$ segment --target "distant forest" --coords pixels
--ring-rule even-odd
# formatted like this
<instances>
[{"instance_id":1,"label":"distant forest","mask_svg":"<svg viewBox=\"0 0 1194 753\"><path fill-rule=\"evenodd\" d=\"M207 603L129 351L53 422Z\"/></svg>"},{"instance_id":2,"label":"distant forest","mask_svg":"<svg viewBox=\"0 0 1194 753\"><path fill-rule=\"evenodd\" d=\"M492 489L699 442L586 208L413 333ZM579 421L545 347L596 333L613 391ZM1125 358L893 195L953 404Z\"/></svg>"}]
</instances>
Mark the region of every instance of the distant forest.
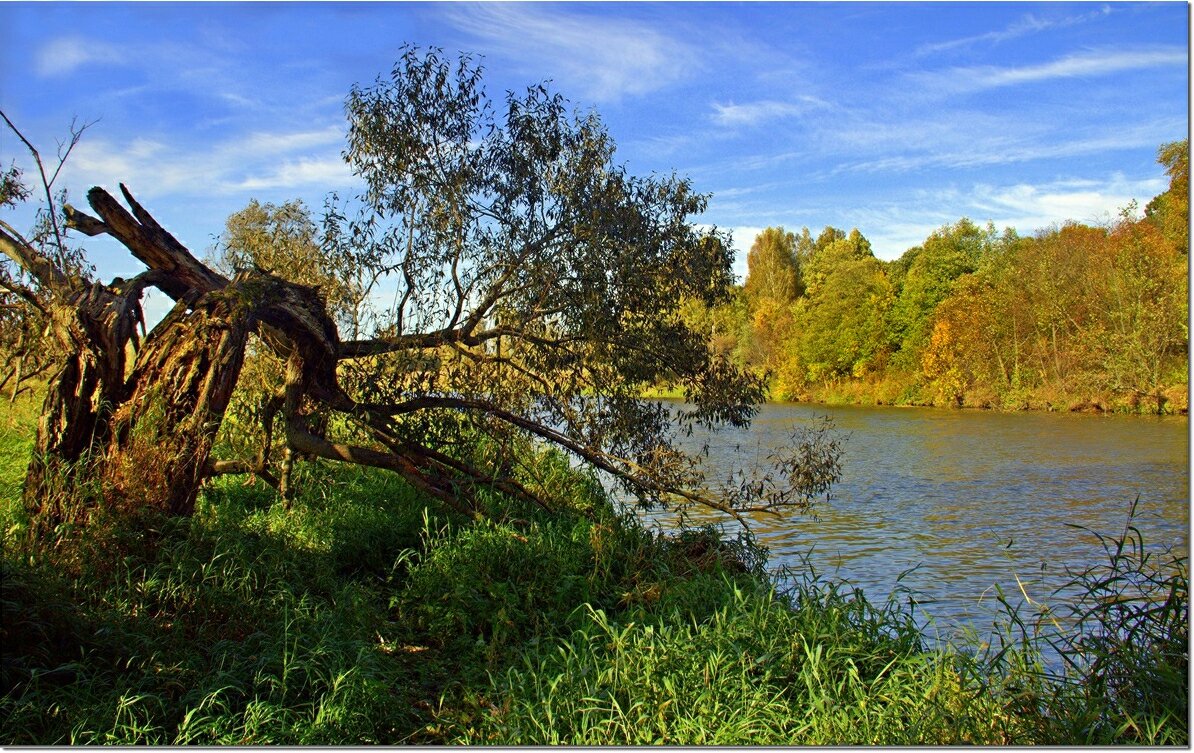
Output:
<instances>
[{"instance_id":1,"label":"distant forest","mask_svg":"<svg viewBox=\"0 0 1194 753\"><path fill-rule=\"evenodd\" d=\"M844 403L966 406L1012 410L1020 409L1188 412L1188 344L1189 140L1162 145L1158 156L1170 179L1169 189L1151 200L1142 213L1132 204L1108 227L1071 222L1026 236L963 219L942 227L893 262L878 260L861 232L826 227L817 235L771 226L758 235L748 255L748 276L729 302L712 308L690 301L682 313L690 325L711 334L713 348L749 368L768 375L772 399Z\"/></svg>"}]
</instances>

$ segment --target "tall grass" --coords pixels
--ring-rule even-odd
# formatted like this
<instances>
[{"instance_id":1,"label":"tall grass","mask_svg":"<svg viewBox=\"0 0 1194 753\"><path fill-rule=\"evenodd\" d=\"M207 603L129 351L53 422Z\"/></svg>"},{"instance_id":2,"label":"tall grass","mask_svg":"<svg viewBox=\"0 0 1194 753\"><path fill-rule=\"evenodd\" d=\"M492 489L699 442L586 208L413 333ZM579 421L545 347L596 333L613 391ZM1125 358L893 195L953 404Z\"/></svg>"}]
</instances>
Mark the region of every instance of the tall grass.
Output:
<instances>
[{"instance_id":1,"label":"tall grass","mask_svg":"<svg viewBox=\"0 0 1194 753\"><path fill-rule=\"evenodd\" d=\"M382 651L393 631L386 618L384 586L410 544L418 544L413 494L379 476L368 480L348 474L314 483L304 504L287 513L263 490L224 483L208 490L193 520L142 520L139 539L156 538L157 546L123 550L105 564L68 579L57 569L58 548L30 543L15 531L5 539L3 596L5 657L3 676L4 743L11 744L325 744L393 740L394 730L410 727L409 704L392 703L406 673ZM328 490L340 483L362 493L357 496Z\"/></svg>"},{"instance_id":2,"label":"tall grass","mask_svg":"<svg viewBox=\"0 0 1194 753\"><path fill-rule=\"evenodd\" d=\"M450 719L449 740L462 743L605 745L677 744L684 745L917 744L1006 743L1014 723L996 703L965 688L955 665L958 654L926 652L912 631L887 636L883 616L857 595L847 596L833 589L804 591L804 603L794 609L767 588L744 589L726 579L706 583L724 604L705 620L692 620L674 612L663 619L620 619L601 610L584 607L582 624L568 637L528 655L521 665L493 678L493 694L474 703L475 713Z\"/></svg>"},{"instance_id":3,"label":"tall grass","mask_svg":"<svg viewBox=\"0 0 1194 753\"><path fill-rule=\"evenodd\" d=\"M1073 526L1098 541L1107 560L1074 573L1055 595L1069 594L1070 598L1056 614L1046 604L1027 616L1004 600L1004 629L983 658L981 676L987 691L1019 704L1024 717L1033 721L1037 741L1059 744L1112 744L1189 745L1189 556L1170 547L1149 547L1137 523L1138 499L1130 507L1125 524L1118 536ZM1060 668L1051 668L1044 658L1047 651L1060 659Z\"/></svg>"},{"instance_id":4,"label":"tall grass","mask_svg":"<svg viewBox=\"0 0 1194 753\"><path fill-rule=\"evenodd\" d=\"M1058 632L1044 615L1021 615L1011 608L990 649L930 645L900 596L875 606L859 591L804 568L768 578L764 553L746 536L729 542L711 527L659 534L615 513L596 482L550 452L527 457L525 483L560 493L553 513L494 496L482 498L486 518L474 522L447 512L383 472L308 465L298 483L302 492L288 509L265 486L224 479L205 488L193 518L129 517L32 542L16 497L28 445L29 425L0 436L0 483L5 484L0 641L0 744L392 744L408 742L490 744L861 744L1188 743L1188 561L1180 553L1152 554L1133 525L1104 541L1109 564L1075 575L1077 632ZM1068 659L1065 671L1049 671L1039 656L1048 644Z\"/></svg>"}]
</instances>

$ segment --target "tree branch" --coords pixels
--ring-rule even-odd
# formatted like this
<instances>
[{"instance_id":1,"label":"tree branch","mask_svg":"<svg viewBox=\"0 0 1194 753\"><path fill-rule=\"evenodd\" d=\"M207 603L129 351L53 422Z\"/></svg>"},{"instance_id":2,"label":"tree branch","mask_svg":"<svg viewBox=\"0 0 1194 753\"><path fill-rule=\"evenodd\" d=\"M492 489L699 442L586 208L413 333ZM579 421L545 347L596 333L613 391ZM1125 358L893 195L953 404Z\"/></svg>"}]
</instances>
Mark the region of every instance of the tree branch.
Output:
<instances>
[{"instance_id":1,"label":"tree branch","mask_svg":"<svg viewBox=\"0 0 1194 753\"><path fill-rule=\"evenodd\" d=\"M55 264L39 252L6 223L0 220L0 250L43 286L58 295L66 295L71 287L71 281Z\"/></svg>"},{"instance_id":2,"label":"tree branch","mask_svg":"<svg viewBox=\"0 0 1194 753\"><path fill-rule=\"evenodd\" d=\"M229 280L205 266L171 235L161 228L131 196L126 187L121 183L121 189L137 216L132 215L101 187L94 187L87 194L89 203L102 219L107 233L118 240L151 269L161 270L170 276L160 288L174 300L180 300L192 290L199 294L221 289L228 285Z\"/></svg>"}]
</instances>

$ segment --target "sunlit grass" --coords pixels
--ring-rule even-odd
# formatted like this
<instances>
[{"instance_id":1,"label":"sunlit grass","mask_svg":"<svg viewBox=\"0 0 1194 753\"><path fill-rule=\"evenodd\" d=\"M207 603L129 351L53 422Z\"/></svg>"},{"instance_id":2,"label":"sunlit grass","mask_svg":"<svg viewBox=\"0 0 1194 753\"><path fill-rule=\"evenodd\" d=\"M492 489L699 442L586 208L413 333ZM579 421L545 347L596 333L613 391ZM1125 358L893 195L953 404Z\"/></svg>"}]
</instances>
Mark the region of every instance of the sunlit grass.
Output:
<instances>
[{"instance_id":1,"label":"sunlit grass","mask_svg":"<svg viewBox=\"0 0 1194 753\"><path fill-rule=\"evenodd\" d=\"M5 417L0 419L0 503L4 504L6 516L9 502L15 501L20 494L25 472L34 443L34 429L40 404L26 392L14 402L5 397L0 399L0 413Z\"/></svg>"},{"instance_id":2,"label":"sunlit grass","mask_svg":"<svg viewBox=\"0 0 1194 753\"><path fill-rule=\"evenodd\" d=\"M57 541L30 542L24 534L17 497L36 411L30 408L0 440L0 483L5 483L0 743L18 744L374 744L381 743L863 745L1188 743L1188 571L1182 554L1149 555L1134 528L1106 539L1108 564L1075 576L1089 638L1048 632L1045 623L1009 610L1003 635L954 647L930 645L905 602L870 603L861 592L802 568L770 580L750 540L724 541L711 529L661 537L614 513L593 482L550 453L533 460L534 482L562 493L560 509L550 514L492 497L483 500L490 518L472 523L429 503L391 475L367 470L304 466L300 495L288 510L266 486L227 478L207 487L192 519L143 518ZM1041 668L1045 640L1071 659L1063 677Z\"/></svg>"}]
</instances>

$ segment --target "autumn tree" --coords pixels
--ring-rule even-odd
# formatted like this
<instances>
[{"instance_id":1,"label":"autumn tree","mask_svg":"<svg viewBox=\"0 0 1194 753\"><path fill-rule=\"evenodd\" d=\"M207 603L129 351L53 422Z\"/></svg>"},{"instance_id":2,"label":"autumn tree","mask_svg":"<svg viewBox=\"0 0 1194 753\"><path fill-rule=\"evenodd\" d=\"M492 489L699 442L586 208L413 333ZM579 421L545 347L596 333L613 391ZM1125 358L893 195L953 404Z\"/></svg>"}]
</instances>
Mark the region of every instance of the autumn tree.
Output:
<instances>
[{"instance_id":1,"label":"autumn tree","mask_svg":"<svg viewBox=\"0 0 1194 753\"><path fill-rule=\"evenodd\" d=\"M220 472L249 472L284 483L288 464L269 450L278 435L291 454L383 468L466 514L478 514L475 490L484 487L536 504L552 504L507 447L553 446L607 475L642 504L704 505L730 515L807 507L826 485L798 444L762 476L719 485L676 445L675 434L694 424L746 426L763 394L763 383L708 348L707 336L688 327L678 311L683 300L723 303L732 287L731 255L715 231L699 231L692 221L707 201L679 176L635 177L614 160L614 144L596 114L577 115L543 85L491 100L476 62L408 48L389 76L352 90L346 103L349 125L345 159L366 188L359 196L329 198L319 245L322 254L388 286L384 305L371 298L367 331L344 338L326 290L286 278L287 270L263 261L273 243L231 258L234 270L226 275L197 259L121 186L126 208L100 187L86 194L94 215L62 207L69 229L116 238L149 269L131 280L92 284L71 278L37 244L7 229L0 233L0 250L45 292L30 291L48 311L67 356L50 381L23 496L33 516L44 521L85 520L90 507L159 509L189 514L203 479ZM211 450L237 386L251 337L286 365L257 416L265 442L254 456L212 459ZM143 340L137 337L140 295L153 285L177 303ZM677 408L639 399L643 387L662 382L683 387L689 404ZM344 435L322 432L313 417L333 413ZM280 237L310 235L300 216ZM278 225L277 208L263 225Z\"/></svg>"},{"instance_id":2,"label":"autumn tree","mask_svg":"<svg viewBox=\"0 0 1194 753\"><path fill-rule=\"evenodd\" d=\"M892 342L909 358L914 359L927 341L931 324L930 318L936 306L950 294L955 280L965 274L975 271L983 255L997 238L993 226L982 229L964 217L955 224L945 226L933 232L921 246L906 253L910 258L897 298L891 310L890 332Z\"/></svg>"},{"instance_id":3,"label":"autumn tree","mask_svg":"<svg viewBox=\"0 0 1194 753\"><path fill-rule=\"evenodd\" d=\"M818 288L831 273L844 264L866 258L874 258L870 242L856 227L848 233L828 225L817 238L811 251L803 265L803 273L805 292L810 296L816 294Z\"/></svg>"},{"instance_id":4,"label":"autumn tree","mask_svg":"<svg viewBox=\"0 0 1194 753\"><path fill-rule=\"evenodd\" d=\"M1105 295L1102 301L1106 323L1097 353L1112 390L1129 396L1133 403L1149 403L1147 409L1162 413L1168 400L1163 388L1176 383L1188 383L1188 254L1179 252L1162 229L1150 222L1124 218L1113 230L1108 239L1111 270L1105 281Z\"/></svg>"},{"instance_id":5,"label":"autumn tree","mask_svg":"<svg viewBox=\"0 0 1194 753\"><path fill-rule=\"evenodd\" d=\"M1003 351L1006 321L1000 315L995 289L987 279L975 274L968 274L957 280L952 294L938 305L933 315L929 339L922 351L921 371L941 402L960 406L969 392L977 386L1005 390L1010 386L1013 378Z\"/></svg>"},{"instance_id":6,"label":"autumn tree","mask_svg":"<svg viewBox=\"0 0 1194 753\"><path fill-rule=\"evenodd\" d=\"M768 227L757 235L747 255L748 273L743 287L748 299L756 301L762 298L791 303L803 293L799 259L796 254L796 236L780 227Z\"/></svg>"},{"instance_id":7,"label":"autumn tree","mask_svg":"<svg viewBox=\"0 0 1194 753\"><path fill-rule=\"evenodd\" d=\"M749 361L772 370L778 365L783 343L790 336L793 324L792 306L804 290L799 261L796 254L796 236L780 227L768 227L757 236L747 256L748 270L743 292L748 308L751 323Z\"/></svg>"},{"instance_id":8,"label":"autumn tree","mask_svg":"<svg viewBox=\"0 0 1194 753\"><path fill-rule=\"evenodd\" d=\"M1189 254L1189 198L1190 194L1189 173L1189 144L1187 139L1162 145L1158 151L1158 160L1165 168L1166 173L1170 179L1170 184L1167 190L1149 202L1145 210L1146 217L1158 226L1163 235L1180 253Z\"/></svg>"},{"instance_id":9,"label":"autumn tree","mask_svg":"<svg viewBox=\"0 0 1194 753\"><path fill-rule=\"evenodd\" d=\"M797 309L799 333L795 346L795 354L808 380L813 381L863 375L880 367L886 352L885 320L892 303L893 292L881 262L872 255L846 240L838 240L821 253L837 253L835 264L817 273L820 279Z\"/></svg>"}]
</instances>

